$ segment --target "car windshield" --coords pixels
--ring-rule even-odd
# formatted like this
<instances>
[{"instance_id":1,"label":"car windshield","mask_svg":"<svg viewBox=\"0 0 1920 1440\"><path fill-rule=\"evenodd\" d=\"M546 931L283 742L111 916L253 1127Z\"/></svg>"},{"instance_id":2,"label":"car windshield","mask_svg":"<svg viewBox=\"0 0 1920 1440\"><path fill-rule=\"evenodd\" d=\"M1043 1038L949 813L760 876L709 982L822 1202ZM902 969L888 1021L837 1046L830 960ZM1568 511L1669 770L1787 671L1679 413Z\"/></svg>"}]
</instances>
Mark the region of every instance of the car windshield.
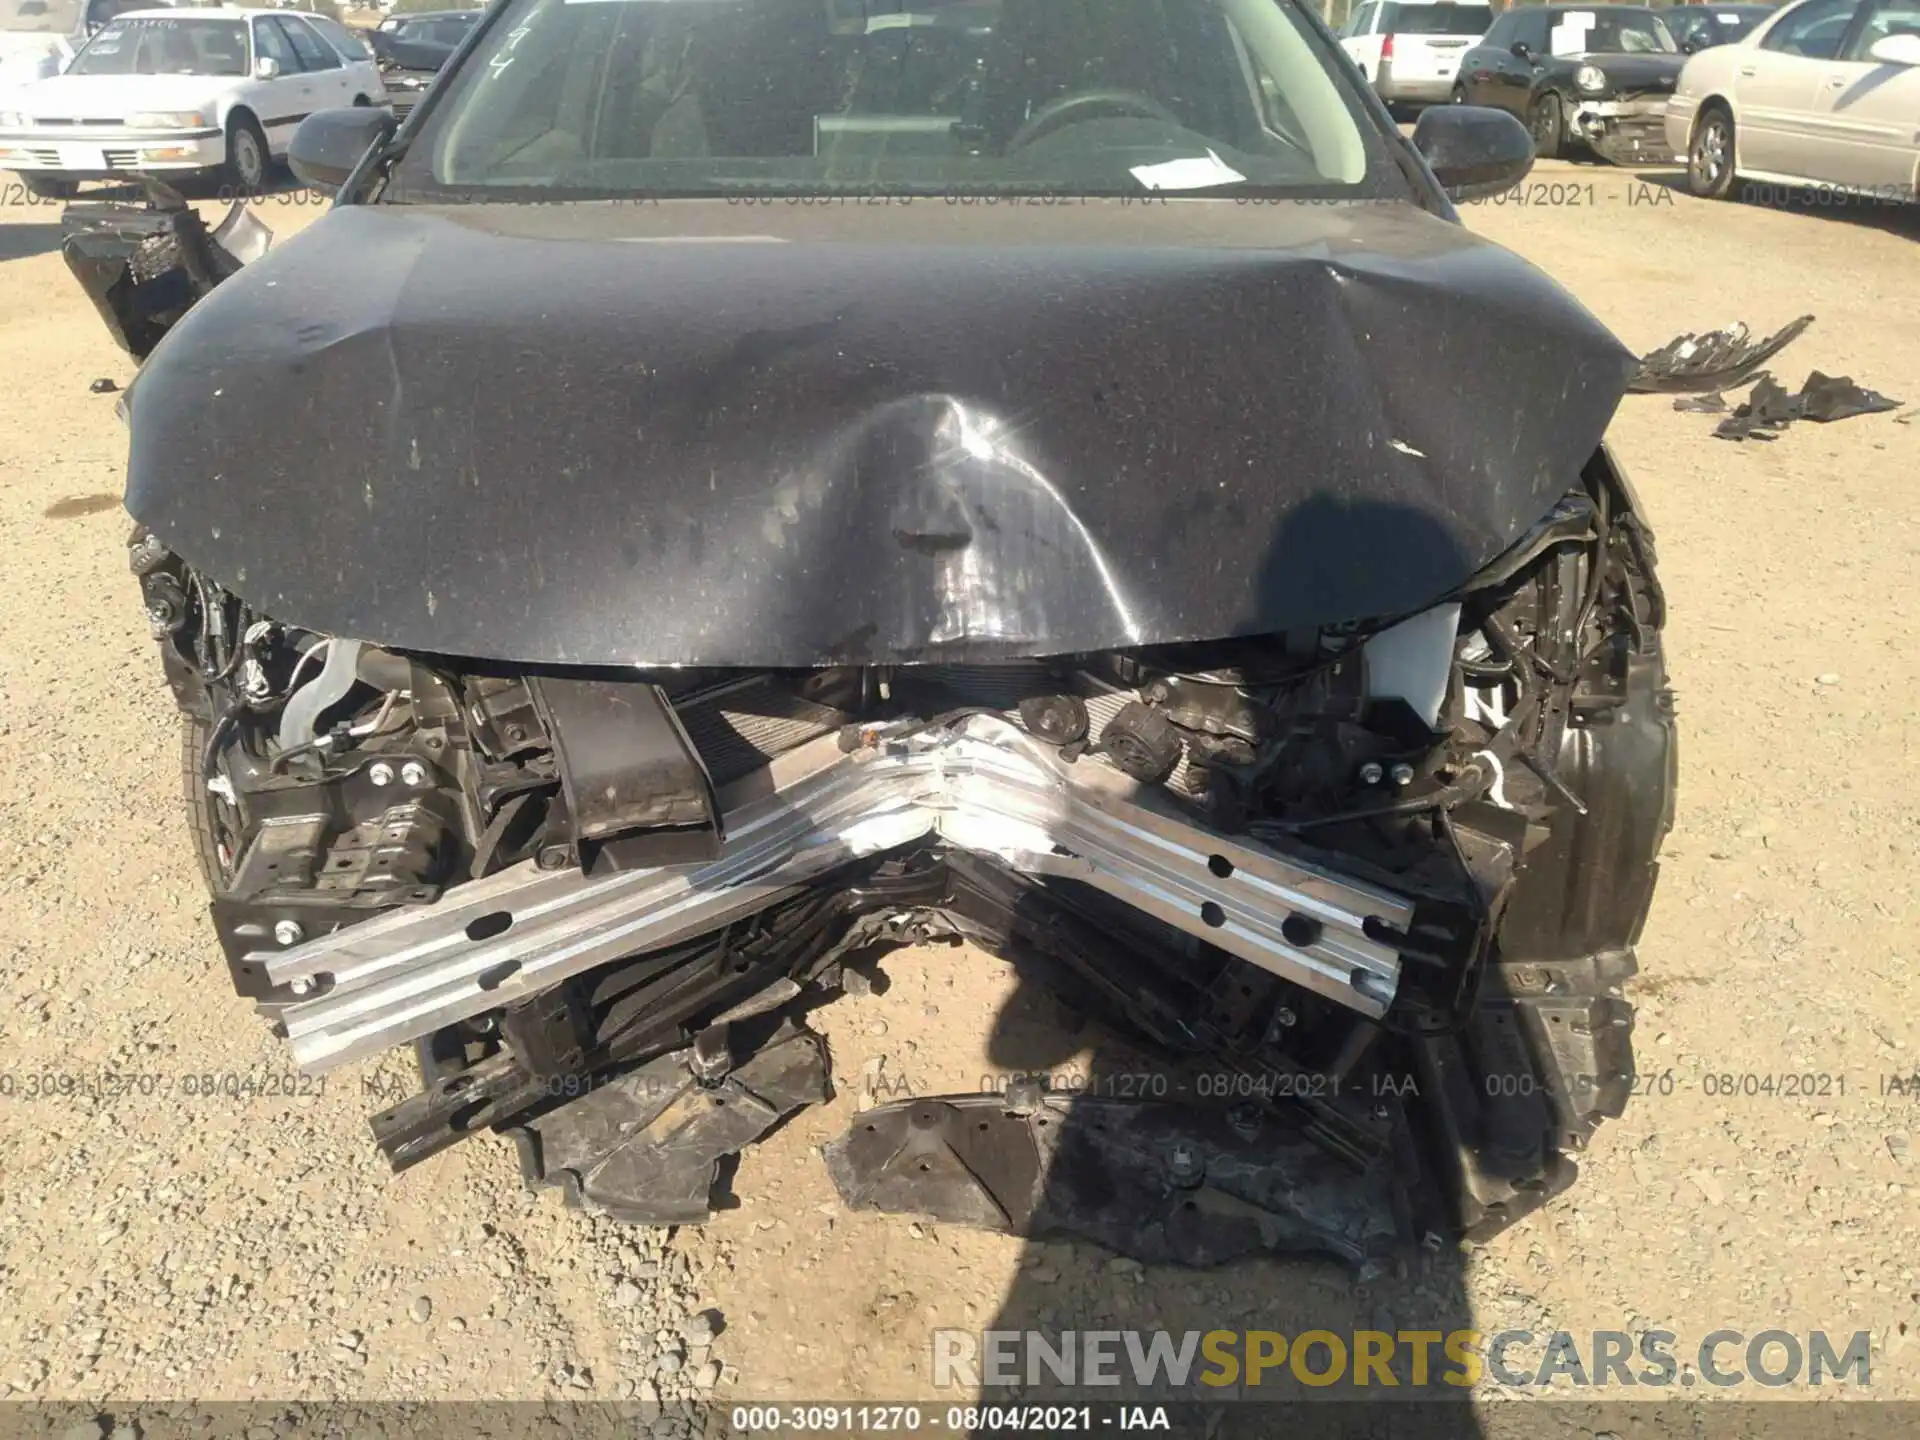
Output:
<instances>
[{"instance_id":1,"label":"car windshield","mask_svg":"<svg viewBox=\"0 0 1920 1440\"><path fill-rule=\"evenodd\" d=\"M533 189L610 196L1067 194L1136 196L1152 191L1358 193L1377 151L1335 58L1291 0L909 0L795 0L515 0L499 15L428 115L388 198Z\"/></svg>"},{"instance_id":2,"label":"car windshield","mask_svg":"<svg viewBox=\"0 0 1920 1440\"><path fill-rule=\"evenodd\" d=\"M1479 36L1488 29L1491 21L1491 8L1479 5L1445 4L1389 4L1379 28L1382 32L1409 35Z\"/></svg>"},{"instance_id":3,"label":"car windshield","mask_svg":"<svg viewBox=\"0 0 1920 1440\"><path fill-rule=\"evenodd\" d=\"M244 22L201 18L146 17L116 19L98 31L69 67L68 74L173 74L219 76L239 76L247 73L247 45Z\"/></svg>"},{"instance_id":4,"label":"car windshield","mask_svg":"<svg viewBox=\"0 0 1920 1440\"><path fill-rule=\"evenodd\" d=\"M70 34L78 28L80 16L80 0L0 0L0 33L29 33Z\"/></svg>"},{"instance_id":5,"label":"car windshield","mask_svg":"<svg viewBox=\"0 0 1920 1440\"><path fill-rule=\"evenodd\" d=\"M1590 10L1554 12L1549 51L1556 56L1591 54L1678 53L1678 45L1660 17L1650 10L1598 5Z\"/></svg>"}]
</instances>

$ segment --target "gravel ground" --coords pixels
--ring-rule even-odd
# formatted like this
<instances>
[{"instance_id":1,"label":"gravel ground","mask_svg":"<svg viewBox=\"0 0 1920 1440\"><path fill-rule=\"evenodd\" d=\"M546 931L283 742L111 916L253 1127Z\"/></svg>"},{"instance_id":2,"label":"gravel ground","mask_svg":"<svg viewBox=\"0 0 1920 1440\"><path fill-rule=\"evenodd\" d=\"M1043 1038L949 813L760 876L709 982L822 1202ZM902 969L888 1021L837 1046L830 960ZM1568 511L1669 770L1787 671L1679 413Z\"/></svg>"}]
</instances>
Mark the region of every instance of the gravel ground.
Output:
<instances>
[{"instance_id":1,"label":"gravel ground","mask_svg":"<svg viewBox=\"0 0 1920 1440\"><path fill-rule=\"evenodd\" d=\"M1358 1288L1330 1266L1259 1264L1210 1275L1146 1270L1095 1253L840 1211L814 1149L874 1100L972 1087L1016 1052L1068 1064L1085 1047L1003 967L963 949L903 952L888 963L889 989L824 1011L841 1094L745 1156L734 1185L741 1202L703 1230L665 1234L587 1219L521 1187L510 1147L485 1137L394 1178L369 1142L363 1118L412 1073L402 1058L304 1085L225 980L177 808L178 736L123 558L122 432L90 380L130 374L59 261L53 211L0 209L0 536L14 576L0 618L0 1320L0 1385L32 1398L597 1398L683 1403L701 1396L862 1399L927 1395L930 1329L1003 1323L1459 1325L1526 1328L1874 1332L1874 1395L1920 1397L1916 1096L1888 1092L1887 1077L1920 1073L1913 967L1920 828L1914 624L1920 425L1879 415L1736 447L1657 397L1626 401L1611 435L1658 528L1683 726L1681 811L1634 989L1647 1093L1603 1133L1573 1193L1494 1242L1402 1280ZM1809 310L1818 323L1777 364L1783 381L1818 366L1920 404L1920 308L1912 287L1920 222L1702 205L1621 171L1542 166L1532 204L1475 206L1468 221L1559 277L1636 349L1741 317L1768 329ZM1825 1075L1814 1097L1708 1094L1714 1075ZM313 212L270 202L267 220L286 234Z\"/></svg>"}]
</instances>

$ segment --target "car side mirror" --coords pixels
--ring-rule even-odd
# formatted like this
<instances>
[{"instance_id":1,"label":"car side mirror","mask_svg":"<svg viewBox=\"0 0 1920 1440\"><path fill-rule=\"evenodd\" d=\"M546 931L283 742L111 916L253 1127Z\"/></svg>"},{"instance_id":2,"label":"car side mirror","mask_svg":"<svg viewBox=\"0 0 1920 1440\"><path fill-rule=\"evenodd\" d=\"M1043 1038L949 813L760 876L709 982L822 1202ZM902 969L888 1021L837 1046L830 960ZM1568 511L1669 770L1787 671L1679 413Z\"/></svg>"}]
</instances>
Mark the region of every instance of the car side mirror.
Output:
<instances>
[{"instance_id":1,"label":"car side mirror","mask_svg":"<svg viewBox=\"0 0 1920 1440\"><path fill-rule=\"evenodd\" d=\"M1522 60L1531 60L1530 46L1524 41L1514 41L1509 48L1511 55Z\"/></svg>"},{"instance_id":2,"label":"car side mirror","mask_svg":"<svg viewBox=\"0 0 1920 1440\"><path fill-rule=\"evenodd\" d=\"M1431 106L1421 113L1411 141L1450 198L1457 201L1504 192L1522 180L1531 170L1535 154L1534 140L1524 125L1508 112L1483 106Z\"/></svg>"},{"instance_id":3,"label":"car side mirror","mask_svg":"<svg viewBox=\"0 0 1920 1440\"><path fill-rule=\"evenodd\" d=\"M1681 53L1690 55L1696 52L1699 48L1698 42L1691 39L1681 41L1680 48Z\"/></svg>"},{"instance_id":4,"label":"car side mirror","mask_svg":"<svg viewBox=\"0 0 1920 1440\"><path fill-rule=\"evenodd\" d=\"M392 109L385 106L353 106L315 112L300 122L289 143L288 160L294 175L306 186L329 193L337 191L373 146L384 143L397 127Z\"/></svg>"},{"instance_id":5,"label":"car side mirror","mask_svg":"<svg viewBox=\"0 0 1920 1440\"><path fill-rule=\"evenodd\" d=\"M264 81L275 79L281 74L280 64L276 59L269 57L263 57L256 60L253 72L256 79Z\"/></svg>"},{"instance_id":6,"label":"car side mirror","mask_svg":"<svg viewBox=\"0 0 1920 1440\"><path fill-rule=\"evenodd\" d=\"M1873 44L1868 51L1869 58L1878 63L1905 66L1920 66L1920 34L1910 32L1885 36Z\"/></svg>"}]
</instances>

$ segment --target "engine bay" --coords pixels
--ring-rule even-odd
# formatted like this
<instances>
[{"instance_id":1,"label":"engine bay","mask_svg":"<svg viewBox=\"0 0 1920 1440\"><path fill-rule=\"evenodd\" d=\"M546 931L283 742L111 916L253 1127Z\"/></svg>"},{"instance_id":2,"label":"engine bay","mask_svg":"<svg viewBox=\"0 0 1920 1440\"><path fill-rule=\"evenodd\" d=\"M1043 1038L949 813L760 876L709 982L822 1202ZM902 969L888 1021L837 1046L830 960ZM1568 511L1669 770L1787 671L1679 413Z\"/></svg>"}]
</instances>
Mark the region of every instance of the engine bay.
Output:
<instances>
[{"instance_id":1,"label":"engine bay","mask_svg":"<svg viewBox=\"0 0 1920 1440\"><path fill-rule=\"evenodd\" d=\"M632 1221L681 1224L702 1218L714 1167L797 1107L830 1096L830 1060L804 1013L865 979L885 950L907 943L973 944L1005 957L1163 1064L1245 1075L1231 1102L1127 1111L1042 1093L909 1101L827 1157L848 1203L1093 1235L1132 1254L1207 1264L1256 1247L1318 1249L1361 1263L1433 1237L1490 1235L1565 1187L1592 1127L1624 1105L1632 1064L1625 981L1671 815L1675 748L1650 535L1604 448L1550 514L1460 591L1417 613L1294 632L990 664L842 665L803 670L533 668L383 648L262 616L138 529L129 554L184 722L183 773L216 928L236 990L257 1003L310 1073L412 1044L422 1090L371 1118L375 1141L400 1169L486 1128L515 1138L528 1179ZM1048 1203L1033 1177L1079 1166L1078 1196L1107 1193L1164 1150L1167 1204ZM1182 1209L1197 1187L1221 1203Z\"/></svg>"}]
</instances>

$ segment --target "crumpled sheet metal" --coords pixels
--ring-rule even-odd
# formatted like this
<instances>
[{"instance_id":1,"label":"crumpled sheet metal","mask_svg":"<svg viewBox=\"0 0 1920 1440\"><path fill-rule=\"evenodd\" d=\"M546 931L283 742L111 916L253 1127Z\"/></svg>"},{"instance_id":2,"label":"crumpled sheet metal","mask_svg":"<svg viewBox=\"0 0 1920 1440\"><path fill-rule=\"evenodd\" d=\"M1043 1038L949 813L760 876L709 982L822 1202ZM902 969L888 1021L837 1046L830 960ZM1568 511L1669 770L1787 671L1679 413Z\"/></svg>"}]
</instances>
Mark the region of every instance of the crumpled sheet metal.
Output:
<instances>
[{"instance_id":1,"label":"crumpled sheet metal","mask_svg":"<svg viewBox=\"0 0 1920 1440\"><path fill-rule=\"evenodd\" d=\"M1388 1176L1382 1168L1356 1171L1289 1127L1274 1113L1251 1115L1219 1106L1049 1093L1026 1105L999 1094L934 1096L880 1106L860 1114L846 1135L823 1148L829 1173L848 1207L911 1214L1022 1236L1089 1240L1144 1263L1210 1267L1259 1253L1324 1253L1357 1265L1391 1256L1405 1244Z\"/></svg>"},{"instance_id":2,"label":"crumpled sheet metal","mask_svg":"<svg viewBox=\"0 0 1920 1440\"><path fill-rule=\"evenodd\" d=\"M1743 322L1722 330L1680 336L1642 358L1627 387L1633 393L1706 393L1738 388L1752 380L1765 362L1785 348L1814 322L1813 314L1803 315L1770 336L1755 341Z\"/></svg>"},{"instance_id":3,"label":"crumpled sheet metal","mask_svg":"<svg viewBox=\"0 0 1920 1440\"><path fill-rule=\"evenodd\" d=\"M1788 393L1768 374L1759 375L1747 400L1738 406L1715 428L1715 437L1736 440L1754 439L1771 441L1796 420L1824 423L1897 409L1902 402L1857 385L1850 377L1831 377L1814 370L1797 393Z\"/></svg>"},{"instance_id":4,"label":"crumpled sheet metal","mask_svg":"<svg viewBox=\"0 0 1920 1440\"><path fill-rule=\"evenodd\" d=\"M128 510L193 565L276 619L408 649L521 663L763 665L988 660L1201 639L1416 612L1459 585L1548 511L1594 453L1635 362L1599 321L1536 268L1451 222L1396 204L747 207L713 200L642 206L341 206L194 307L148 364L131 402Z\"/></svg>"}]
</instances>

